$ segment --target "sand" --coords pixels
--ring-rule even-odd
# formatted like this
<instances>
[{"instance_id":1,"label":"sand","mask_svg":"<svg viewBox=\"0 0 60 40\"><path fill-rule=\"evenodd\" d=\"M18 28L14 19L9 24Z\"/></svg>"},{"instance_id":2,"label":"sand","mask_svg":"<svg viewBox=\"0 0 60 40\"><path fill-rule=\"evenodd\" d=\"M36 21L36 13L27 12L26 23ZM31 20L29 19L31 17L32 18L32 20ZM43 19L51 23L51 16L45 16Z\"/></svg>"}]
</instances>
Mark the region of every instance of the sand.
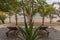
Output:
<instances>
[{"instance_id":1,"label":"sand","mask_svg":"<svg viewBox=\"0 0 60 40\"><path fill-rule=\"evenodd\" d=\"M49 37L47 39L46 37L39 39L42 40L60 40L60 23L55 22L60 19L58 17L57 19L55 18L53 19L52 24L49 24L49 18L45 18L45 24L48 25L49 29L47 29L49 32ZM6 36L6 32L8 31L7 27L10 26L10 27L15 26L15 20L13 19L11 19L11 22L13 23L9 24L8 17L5 21L6 24L1 24L0 27L0 40L16 40L14 39L10 39L12 38L8 39ZM39 26L42 21L42 19L34 19L35 25L35 27L38 27L38 24ZM20 26L24 26L24 22L23 24L24 20L23 22L24 19L20 18L22 19L18 19L18 23Z\"/></svg>"},{"instance_id":2,"label":"sand","mask_svg":"<svg viewBox=\"0 0 60 40\"><path fill-rule=\"evenodd\" d=\"M33 18L33 21L36 22L42 22L42 18ZM24 22L24 19L23 18L19 18L18 21L19 22ZM55 22L60 19L58 18L54 18L53 20L52 18L52 22ZM50 20L49 18L45 18L45 22L49 22ZM11 22L15 22L15 19L13 18L11 18ZM5 21L5 22L9 22L9 18L8 17ZM27 20L28 22L28 19Z\"/></svg>"},{"instance_id":3,"label":"sand","mask_svg":"<svg viewBox=\"0 0 60 40\"><path fill-rule=\"evenodd\" d=\"M60 26L60 23L56 21L60 19L58 18L56 18L52 19L52 24L48 23L50 22L50 19L49 18L45 18L45 25L50 26L55 26L53 27L57 26ZM9 26L15 26L15 19L13 18L11 18L11 23L9 25L9 19L8 17L5 21L5 24L0 24L0 28L5 28ZM42 22L42 18L33 18L34 24L35 27L39 27L40 26ZM19 18L18 21L18 25L20 26L24 26L24 19L23 18ZM58 28L60 27L56 27ZM28 23L28 20L27 21Z\"/></svg>"},{"instance_id":4,"label":"sand","mask_svg":"<svg viewBox=\"0 0 60 40\"><path fill-rule=\"evenodd\" d=\"M46 29L49 31L49 35L48 38L47 37L40 38L40 40L60 40L60 31L57 30L53 28ZM8 30L7 28L0 28L0 40L18 40L17 38L12 38L10 37L9 38L6 36L6 33ZM19 40L20 40L20 39Z\"/></svg>"}]
</instances>

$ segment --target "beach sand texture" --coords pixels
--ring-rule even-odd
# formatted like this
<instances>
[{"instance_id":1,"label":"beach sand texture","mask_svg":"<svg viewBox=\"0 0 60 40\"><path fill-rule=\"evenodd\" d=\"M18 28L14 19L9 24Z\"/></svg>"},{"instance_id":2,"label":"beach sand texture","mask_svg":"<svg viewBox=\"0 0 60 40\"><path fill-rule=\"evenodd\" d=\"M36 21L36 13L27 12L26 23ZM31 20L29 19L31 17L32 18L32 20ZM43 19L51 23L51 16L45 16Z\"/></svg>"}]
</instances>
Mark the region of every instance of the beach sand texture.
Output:
<instances>
[{"instance_id":1,"label":"beach sand texture","mask_svg":"<svg viewBox=\"0 0 60 40\"><path fill-rule=\"evenodd\" d=\"M46 37L39 39L42 40L60 40L60 31L56 30L52 28L46 30L50 31L49 32L49 37L48 38ZM15 38L10 38L6 37L6 32L9 30L6 28L0 28L0 40L18 40L17 38L13 39Z\"/></svg>"},{"instance_id":2,"label":"beach sand texture","mask_svg":"<svg viewBox=\"0 0 60 40\"><path fill-rule=\"evenodd\" d=\"M33 21L36 22L42 22L42 18L33 18ZM24 22L24 19L22 18L18 18L18 22ZM57 22L55 21L59 20L59 18L55 18L51 20L53 21L51 22ZM45 22L49 22L50 20L50 18L45 18ZM11 22L15 22L15 18L11 18ZM4 21L9 22L9 18L8 18ZM28 22L28 19L27 20Z\"/></svg>"},{"instance_id":3,"label":"beach sand texture","mask_svg":"<svg viewBox=\"0 0 60 40\"><path fill-rule=\"evenodd\" d=\"M60 19L53 19L53 21L52 25L49 25L49 29L47 29L49 32L49 37L48 38L44 37L46 38L42 38L39 40L60 40L60 24L55 22ZM8 39L6 36L6 32L8 31L7 27L10 26L10 27L15 26L15 19L11 19L12 23L10 25L9 22L8 17L5 21L6 24L1 24L0 27L0 40L16 40L14 39ZM34 19L35 24L42 22L42 19ZM19 26L21 24L22 26L23 24L22 23L25 21L23 19L19 19L18 22ZM49 17L48 20L46 17L45 21L45 25L46 23L48 26L49 21ZM37 24L36 28L38 26ZM19 23L20 23L20 24L19 24Z\"/></svg>"},{"instance_id":4,"label":"beach sand texture","mask_svg":"<svg viewBox=\"0 0 60 40\"><path fill-rule=\"evenodd\" d=\"M45 25L56 25L54 26L59 25L60 25L60 23L59 23L56 21L60 19L58 18L56 18L52 19L52 24L48 23L50 22L50 19L49 18L45 18ZM36 26L40 26L42 22L42 18L33 18L34 24ZM25 25L24 24L24 19L23 18L19 18L18 20L18 24L21 26ZM11 18L11 24L15 24L15 19L13 18ZM8 17L5 21L6 24L9 24L9 19ZM28 18L27 21L28 23Z\"/></svg>"}]
</instances>

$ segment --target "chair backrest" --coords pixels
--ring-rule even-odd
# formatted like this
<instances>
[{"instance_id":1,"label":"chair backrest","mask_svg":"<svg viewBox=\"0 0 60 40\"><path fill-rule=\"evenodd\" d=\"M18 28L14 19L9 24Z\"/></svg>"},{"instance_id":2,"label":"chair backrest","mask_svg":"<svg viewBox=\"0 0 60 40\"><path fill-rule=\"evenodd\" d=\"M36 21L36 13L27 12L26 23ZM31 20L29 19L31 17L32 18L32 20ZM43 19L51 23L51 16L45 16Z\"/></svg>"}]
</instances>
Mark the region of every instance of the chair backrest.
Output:
<instances>
[{"instance_id":1,"label":"chair backrest","mask_svg":"<svg viewBox=\"0 0 60 40\"><path fill-rule=\"evenodd\" d=\"M45 30L49 27L42 27L38 28L41 30Z\"/></svg>"},{"instance_id":2,"label":"chair backrest","mask_svg":"<svg viewBox=\"0 0 60 40\"><path fill-rule=\"evenodd\" d=\"M18 30L17 27L6 27L10 30Z\"/></svg>"},{"instance_id":3,"label":"chair backrest","mask_svg":"<svg viewBox=\"0 0 60 40\"><path fill-rule=\"evenodd\" d=\"M42 25L38 28L41 30L45 30L49 27L48 26L44 26Z\"/></svg>"}]
</instances>

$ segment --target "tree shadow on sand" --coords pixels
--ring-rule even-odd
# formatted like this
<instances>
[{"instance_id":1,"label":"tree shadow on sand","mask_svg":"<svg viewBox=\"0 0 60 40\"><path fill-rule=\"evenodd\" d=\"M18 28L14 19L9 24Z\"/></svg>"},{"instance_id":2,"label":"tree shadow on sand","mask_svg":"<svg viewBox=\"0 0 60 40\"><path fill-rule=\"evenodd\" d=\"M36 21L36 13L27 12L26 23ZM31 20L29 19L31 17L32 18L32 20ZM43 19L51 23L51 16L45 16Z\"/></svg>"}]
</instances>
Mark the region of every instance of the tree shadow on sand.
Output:
<instances>
[{"instance_id":1,"label":"tree shadow on sand","mask_svg":"<svg viewBox=\"0 0 60 40\"><path fill-rule=\"evenodd\" d=\"M53 28L48 28L50 29L46 29L49 31L49 37L48 38L46 37L41 38L40 40L60 40L60 31L57 31L57 30ZM6 35L6 32L9 30L6 28L0 28L0 40L8 40L8 39ZM10 38L10 40L14 40L15 38L14 39Z\"/></svg>"}]
</instances>

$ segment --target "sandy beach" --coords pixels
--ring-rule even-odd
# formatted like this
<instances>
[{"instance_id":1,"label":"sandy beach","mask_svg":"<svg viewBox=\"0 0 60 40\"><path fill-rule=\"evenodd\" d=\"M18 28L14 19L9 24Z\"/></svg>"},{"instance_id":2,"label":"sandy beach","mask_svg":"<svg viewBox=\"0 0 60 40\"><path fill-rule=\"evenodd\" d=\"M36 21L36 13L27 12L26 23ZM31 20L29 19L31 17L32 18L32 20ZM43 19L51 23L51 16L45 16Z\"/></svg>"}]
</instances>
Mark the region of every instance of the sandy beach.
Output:
<instances>
[{"instance_id":1,"label":"sandy beach","mask_svg":"<svg viewBox=\"0 0 60 40\"><path fill-rule=\"evenodd\" d=\"M52 19L52 24L48 23L50 22L50 19L49 18L45 18L45 25L50 25L55 26L53 25L57 26L60 25L60 23L56 21L60 19L58 18L56 18ZM42 22L42 18L33 18L34 24L36 26L40 26ZM19 18L18 21L18 25L23 26L24 24L24 19L23 18ZM11 18L11 24L15 24L15 19L13 18ZM9 24L9 19L8 17L5 21L6 24ZM27 21L28 23L28 18Z\"/></svg>"},{"instance_id":2,"label":"sandy beach","mask_svg":"<svg viewBox=\"0 0 60 40\"><path fill-rule=\"evenodd\" d=\"M57 26L53 28L52 26L51 28L47 29L49 31L49 37L47 38L47 37L40 38L40 40L60 40L60 30L57 30L58 28L60 28L60 27L57 27ZM0 28L0 40L21 40L17 38L12 38L10 37L9 38L6 36L6 33L8 30L7 28ZM0 26L0 27L7 26L7 25ZM56 28L57 27L57 28Z\"/></svg>"},{"instance_id":3,"label":"sandy beach","mask_svg":"<svg viewBox=\"0 0 60 40\"><path fill-rule=\"evenodd\" d=\"M33 21L36 22L42 22L42 18L33 18ZM24 22L24 19L22 18L18 18L18 22ZM59 20L59 18L55 18L51 20L53 21L51 22L57 22L55 21ZM50 20L50 18L45 18L45 22L49 22ZM11 18L11 21L12 23L15 22L15 18ZM8 18L4 21L8 23L9 22L9 18ZM28 22L28 19L27 20Z\"/></svg>"},{"instance_id":4,"label":"sandy beach","mask_svg":"<svg viewBox=\"0 0 60 40\"><path fill-rule=\"evenodd\" d=\"M45 25L50 26L55 28L56 27L56 28L59 28L60 25L60 23L57 22L57 20L59 20L59 18L55 18L52 20L52 24L49 23L50 19L49 18L45 18ZM2 24L0 25L0 28L5 28L9 26L15 26L15 19L14 18L11 18L11 24L9 24L9 18L8 18L5 20L5 24ZM42 18L35 18L33 19L35 27L39 27L42 21ZM23 18L18 19L18 24L19 26L24 26L24 19ZM28 21L28 20L27 20ZM57 26L57 27L56 26ZM59 30L59 29L58 30Z\"/></svg>"},{"instance_id":5,"label":"sandy beach","mask_svg":"<svg viewBox=\"0 0 60 40\"><path fill-rule=\"evenodd\" d=\"M60 40L60 23L57 23L57 20L59 20L59 18L56 19L55 17L52 21L52 24L49 24L49 18L45 18L45 24L48 25L49 29L47 29L49 32L49 37L48 38L44 37L46 38L42 38L39 40ZM0 24L0 40L8 40L7 36L6 38L6 32L8 31L7 27L10 26L10 27L15 26L15 19L12 18L11 21L13 23L9 24L9 20L8 17L5 21L6 24ZM42 21L41 17L40 19L33 19L35 24L35 27L38 27ZM20 18L22 19L18 19L18 23L20 26L24 26L24 22L23 24L24 20L25 19ZM17 40L15 39L9 39L10 40ZM28 21L28 20L27 19L27 21Z\"/></svg>"}]
</instances>

